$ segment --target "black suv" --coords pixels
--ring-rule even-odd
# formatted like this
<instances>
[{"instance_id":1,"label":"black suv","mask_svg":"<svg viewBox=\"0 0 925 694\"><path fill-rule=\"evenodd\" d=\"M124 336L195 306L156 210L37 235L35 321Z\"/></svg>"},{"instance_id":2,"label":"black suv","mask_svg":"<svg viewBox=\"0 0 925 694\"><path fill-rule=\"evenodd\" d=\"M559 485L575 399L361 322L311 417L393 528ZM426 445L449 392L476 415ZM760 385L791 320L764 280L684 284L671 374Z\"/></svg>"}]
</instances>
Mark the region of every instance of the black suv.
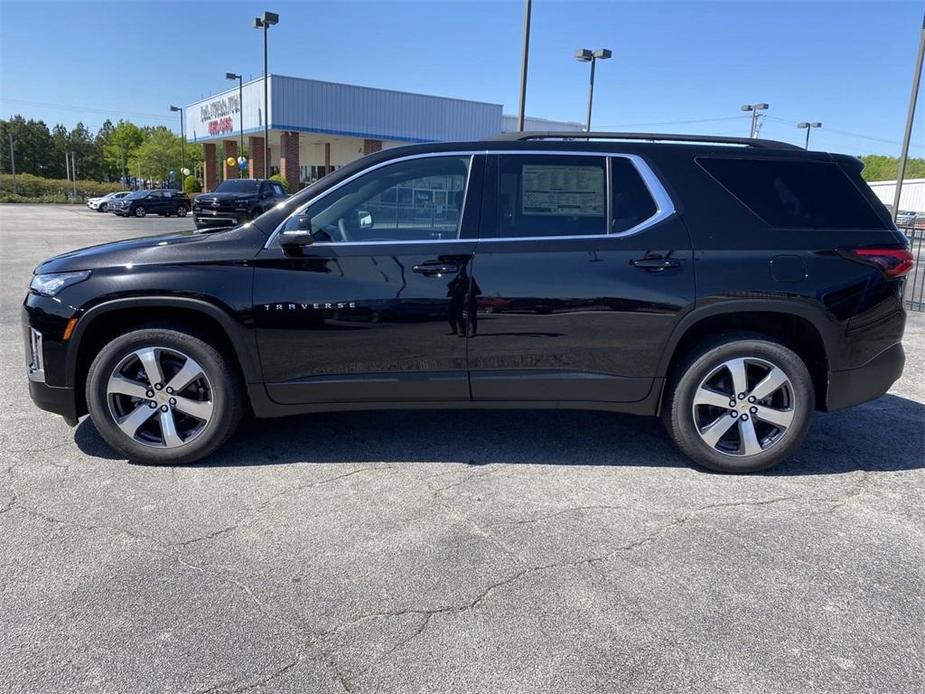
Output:
<instances>
[{"instance_id":1,"label":"black suv","mask_svg":"<svg viewBox=\"0 0 925 694\"><path fill-rule=\"evenodd\" d=\"M415 145L381 151L349 164L247 224L216 233L187 233L123 241L57 256L38 266L23 308L31 396L40 407L61 414L72 424L87 411L104 439L131 459L155 463L191 462L218 449L248 410L259 417L366 408L572 408L661 416L670 435L691 459L712 470L742 473L766 468L792 455L808 432L813 411L842 409L880 396L900 375L904 364L902 284L913 262L904 238L861 177L859 160L765 140L612 133L532 133L479 142Z\"/></svg>"},{"instance_id":2,"label":"black suv","mask_svg":"<svg viewBox=\"0 0 925 694\"><path fill-rule=\"evenodd\" d=\"M288 197L282 185L276 181L256 179L229 179L219 184L214 191L197 196L193 206L194 220L197 228L233 226L253 219Z\"/></svg>"},{"instance_id":3,"label":"black suv","mask_svg":"<svg viewBox=\"0 0 925 694\"><path fill-rule=\"evenodd\" d=\"M109 210L113 213L120 216L132 216L141 218L151 214L157 214L163 216L175 215L179 217L185 217L190 209L190 199L185 193L170 189L157 189L155 190L140 190L132 192L118 200L114 200L109 203Z\"/></svg>"}]
</instances>

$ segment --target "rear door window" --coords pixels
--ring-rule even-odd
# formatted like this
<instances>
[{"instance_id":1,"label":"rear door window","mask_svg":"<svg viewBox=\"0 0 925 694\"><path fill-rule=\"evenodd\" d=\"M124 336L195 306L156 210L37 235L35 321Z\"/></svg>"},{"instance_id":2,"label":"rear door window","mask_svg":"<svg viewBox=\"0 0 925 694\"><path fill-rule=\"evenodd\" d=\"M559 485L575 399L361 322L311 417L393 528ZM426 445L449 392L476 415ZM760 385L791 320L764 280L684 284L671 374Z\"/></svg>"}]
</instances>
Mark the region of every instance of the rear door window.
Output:
<instances>
[{"instance_id":1,"label":"rear door window","mask_svg":"<svg viewBox=\"0 0 925 694\"><path fill-rule=\"evenodd\" d=\"M623 233L641 224L656 214L658 208L648 188L636 168L629 159L614 156L611 160L612 202L612 225L611 229L613 233Z\"/></svg>"},{"instance_id":2,"label":"rear door window","mask_svg":"<svg viewBox=\"0 0 925 694\"><path fill-rule=\"evenodd\" d=\"M503 238L522 238L602 235L607 233L606 206L606 166L604 157L558 155L505 155L501 157L500 180L500 206L499 236Z\"/></svg>"},{"instance_id":3,"label":"rear door window","mask_svg":"<svg viewBox=\"0 0 925 694\"><path fill-rule=\"evenodd\" d=\"M834 163L767 159L699 158L698 163L724 187L755 214L772 227L795 229L885 229L885 225L840 167Z\"/></svg>"}]
</instances>

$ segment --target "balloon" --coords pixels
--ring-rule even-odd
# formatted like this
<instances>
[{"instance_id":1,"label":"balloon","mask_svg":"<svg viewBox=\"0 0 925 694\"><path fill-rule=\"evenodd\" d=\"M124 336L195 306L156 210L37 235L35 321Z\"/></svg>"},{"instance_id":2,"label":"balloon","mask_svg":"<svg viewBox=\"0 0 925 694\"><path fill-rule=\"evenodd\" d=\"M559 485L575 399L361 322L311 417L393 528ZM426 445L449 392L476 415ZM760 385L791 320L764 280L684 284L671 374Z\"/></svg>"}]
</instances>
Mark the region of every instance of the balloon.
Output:
<instances>
[{"instance_id":1,"label":"balloon","mask_svg":"<svg viewBox=\"0 0 925 694\"><path fill-rule=\"evenodd\" d=\"M225 161L229 167L233 167L236 163L236 161L234 157L227 157L229 158Z\"/></svg>"},{"instance_id":2,"label":"balloon","mask_svg":"<svg viewBox=\"0 0 925 694\"><path fill-rule=\"evenodd\" d=\"M190 171L188 168L184 168L182 169L182 173L185 177L186 176L190 175Z\"/></svg>"},{"instance_id":3,"label":"balloon","mask_svg":"<svg viewBox=\"0 0 925 694\"><path fill-rule=\"evenodd\" d=\"M243 166L247 163L247 159L243 156L239 156L237 160L238 164Z\"/></svg>"}]
</instances>

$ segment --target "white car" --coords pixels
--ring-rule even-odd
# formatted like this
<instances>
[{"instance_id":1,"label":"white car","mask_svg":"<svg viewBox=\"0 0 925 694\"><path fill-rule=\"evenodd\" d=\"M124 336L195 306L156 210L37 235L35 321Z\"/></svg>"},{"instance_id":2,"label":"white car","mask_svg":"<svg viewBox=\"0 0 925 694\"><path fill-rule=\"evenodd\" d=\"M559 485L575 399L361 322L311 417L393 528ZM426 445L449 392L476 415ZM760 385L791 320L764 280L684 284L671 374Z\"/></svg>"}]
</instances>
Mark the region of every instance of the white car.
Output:
<instances>
[{"instance_id":1,"label":"white car","mask_svg":"<svg viewBox=\"0 0 925 694\"><path fill-rule=\"evenodd\" d=\"M126 196L131 191L124 191L122 192L113 192L101 197L91 198L87 200L87 206L91 209L101 212L106 212L109 207L110 200L120 199Z\"/></svg>"}]
</instances>

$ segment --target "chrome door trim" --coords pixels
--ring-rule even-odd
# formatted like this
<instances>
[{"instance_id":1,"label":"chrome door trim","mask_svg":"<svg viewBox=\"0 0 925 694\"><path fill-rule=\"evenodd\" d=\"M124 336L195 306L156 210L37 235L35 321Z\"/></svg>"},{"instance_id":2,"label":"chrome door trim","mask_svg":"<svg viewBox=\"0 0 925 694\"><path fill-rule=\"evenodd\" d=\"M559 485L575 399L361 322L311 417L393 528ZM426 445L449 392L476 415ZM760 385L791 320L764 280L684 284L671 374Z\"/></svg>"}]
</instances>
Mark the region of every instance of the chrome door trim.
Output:
<instances>
[{"instance_id":1,"label":"chrome door trim","mask_svg":"<svg viewBox=\"0 0 925 694\"><path fill-rule=\"evenodd\" d=\"M644 159L638 155L620 152L579 151L562 150L468 150L420 153L383 161L357 172L298 207L280 223L264 244L263 249L269 249L288 221L295 215L300 214L311 205L359 177L383 167L409 160L438 157L453 157L470 156L463 207L464 212L474 155L525 155L592 156L606 159L605 193L607 197L606 211L608 228L612 225L611 196L611 173L610 158L619 157L629 160L637 170L656 205L656 211L652 216L629 229L621 232L589 235L546 236L532 237L478 237L470 239L430 239L426 240L322 242L317 245L325 247L365 246L370 245L401 245L467 243L476 242L480 243L551 240L621 238L637 234L663 221L677 212L670 196L660 180ZM461 230L463 219L461 215L459 225Z\"/></svg>"}]
</instances>

